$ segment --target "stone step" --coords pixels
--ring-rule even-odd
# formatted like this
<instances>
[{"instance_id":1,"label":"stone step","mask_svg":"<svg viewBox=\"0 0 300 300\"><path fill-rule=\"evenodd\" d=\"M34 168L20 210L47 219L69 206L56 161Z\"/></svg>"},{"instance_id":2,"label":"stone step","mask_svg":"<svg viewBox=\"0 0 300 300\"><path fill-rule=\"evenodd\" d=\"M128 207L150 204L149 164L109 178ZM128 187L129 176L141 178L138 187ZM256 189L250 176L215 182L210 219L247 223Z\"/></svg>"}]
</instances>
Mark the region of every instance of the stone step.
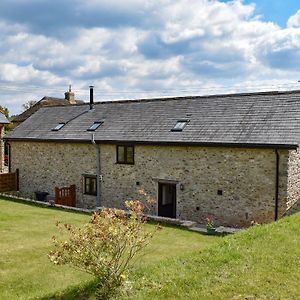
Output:
<instances>
[{"instance_id":1,"label":"stone step","mask_svg":"<svg viewBox=\"0 0 300 300\"><path fill-rule=\"evenodd\" d=\"M196 222L192 221L188 221L184 220L186 221L181 221L180 224L180 226L188 228L194 227L198 224Z\"/></svg>"}]
</instances>

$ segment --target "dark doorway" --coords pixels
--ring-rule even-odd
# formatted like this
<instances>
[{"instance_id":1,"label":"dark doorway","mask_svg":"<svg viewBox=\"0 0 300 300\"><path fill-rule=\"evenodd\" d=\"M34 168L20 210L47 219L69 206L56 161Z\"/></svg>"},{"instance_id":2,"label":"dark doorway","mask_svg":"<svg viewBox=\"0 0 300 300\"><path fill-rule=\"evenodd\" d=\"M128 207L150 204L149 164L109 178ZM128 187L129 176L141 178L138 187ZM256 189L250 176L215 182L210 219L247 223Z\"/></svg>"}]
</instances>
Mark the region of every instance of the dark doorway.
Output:
<instances>
[{"instance_id":1,"label":"dark doorway","mask_svg":"<svg viewBox=\"0 0 300 300\"><path fill-rule=\"evenodd\" d=\"M158 215L160 216L172 218L176 218L176 184L163 183L159 183L158 188Z\"/></svg>"}]
</instances>

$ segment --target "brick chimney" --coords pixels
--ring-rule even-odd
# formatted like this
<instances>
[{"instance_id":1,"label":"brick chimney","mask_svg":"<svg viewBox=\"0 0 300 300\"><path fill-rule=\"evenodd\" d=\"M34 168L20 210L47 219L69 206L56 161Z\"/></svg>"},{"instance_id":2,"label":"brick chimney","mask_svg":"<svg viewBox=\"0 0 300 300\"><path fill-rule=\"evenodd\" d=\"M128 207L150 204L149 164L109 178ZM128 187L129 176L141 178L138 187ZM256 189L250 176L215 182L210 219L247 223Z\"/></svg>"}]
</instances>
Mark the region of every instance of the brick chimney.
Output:
<instances>
[{"instance_id":1,"label":"brick chimney","mask_svg":"<svg viewBox=\"0 0 300 300\"><path fill-rule=\"evenodd\" d=\"M65 99L69 101L70 104L76 104L75 97L75 95L73 91L72 93L71 86L70 84L69 86L69 91L67 92L65 92Z\"/></svg>"}]
</instances>

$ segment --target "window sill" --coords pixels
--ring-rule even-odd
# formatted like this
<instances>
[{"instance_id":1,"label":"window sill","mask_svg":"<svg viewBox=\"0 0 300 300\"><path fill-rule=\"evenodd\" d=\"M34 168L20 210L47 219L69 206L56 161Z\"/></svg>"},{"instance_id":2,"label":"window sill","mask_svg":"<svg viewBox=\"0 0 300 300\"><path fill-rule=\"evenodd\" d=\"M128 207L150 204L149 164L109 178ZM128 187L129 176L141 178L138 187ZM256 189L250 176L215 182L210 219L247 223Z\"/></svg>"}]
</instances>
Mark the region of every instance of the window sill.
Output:
<instances>
[{"instance_id":1,"label":"window sill","mask_svg":"<svg viewBox=\"0 0 300 300\"><path fill-rule=\"evenodd\" d=\"M127 165L134 165L134 163L121 162L117 162L114 164Z\"/></svg>"}]
</instances>

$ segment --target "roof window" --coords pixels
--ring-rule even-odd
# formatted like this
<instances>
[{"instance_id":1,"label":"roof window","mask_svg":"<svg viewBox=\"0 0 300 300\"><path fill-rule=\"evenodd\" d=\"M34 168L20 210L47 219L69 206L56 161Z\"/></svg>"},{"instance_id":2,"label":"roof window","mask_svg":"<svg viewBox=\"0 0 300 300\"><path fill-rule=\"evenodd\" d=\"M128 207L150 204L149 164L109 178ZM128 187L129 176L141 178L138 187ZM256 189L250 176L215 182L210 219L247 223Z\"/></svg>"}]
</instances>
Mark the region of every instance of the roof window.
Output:
<instances>
[{"instance_id":1,"label":"roof window","mask_svg":"<svg viewBox=\"0 0 300 300\"><path fill-rule=\"evenodd\" d=\"M98 122L95 122L90 126L91 127L86 130L88 131L94 131L103 124L103 122L97 121Z\"/></svg>"},{"instance_id":2,"label":"roof window","mask_svg":"<svg viewBox=\"0 0 300 300\"><path fill-rule=\"evenodd\" d=\"M183 131L183 130L189 121L190 120L178 120L177 122L171 130L172 131Z\"/></svg>"},{"instance_id":3,"label":"roof window","mask_svg":"<svg viewBox=\"0 0 300 300\"><path fill-rule=\"evenodd\" d=\"M50 130L54 131L58 131L67 123L62 122L60 123L55 127Z\"/></svg>"}]
</instances>

